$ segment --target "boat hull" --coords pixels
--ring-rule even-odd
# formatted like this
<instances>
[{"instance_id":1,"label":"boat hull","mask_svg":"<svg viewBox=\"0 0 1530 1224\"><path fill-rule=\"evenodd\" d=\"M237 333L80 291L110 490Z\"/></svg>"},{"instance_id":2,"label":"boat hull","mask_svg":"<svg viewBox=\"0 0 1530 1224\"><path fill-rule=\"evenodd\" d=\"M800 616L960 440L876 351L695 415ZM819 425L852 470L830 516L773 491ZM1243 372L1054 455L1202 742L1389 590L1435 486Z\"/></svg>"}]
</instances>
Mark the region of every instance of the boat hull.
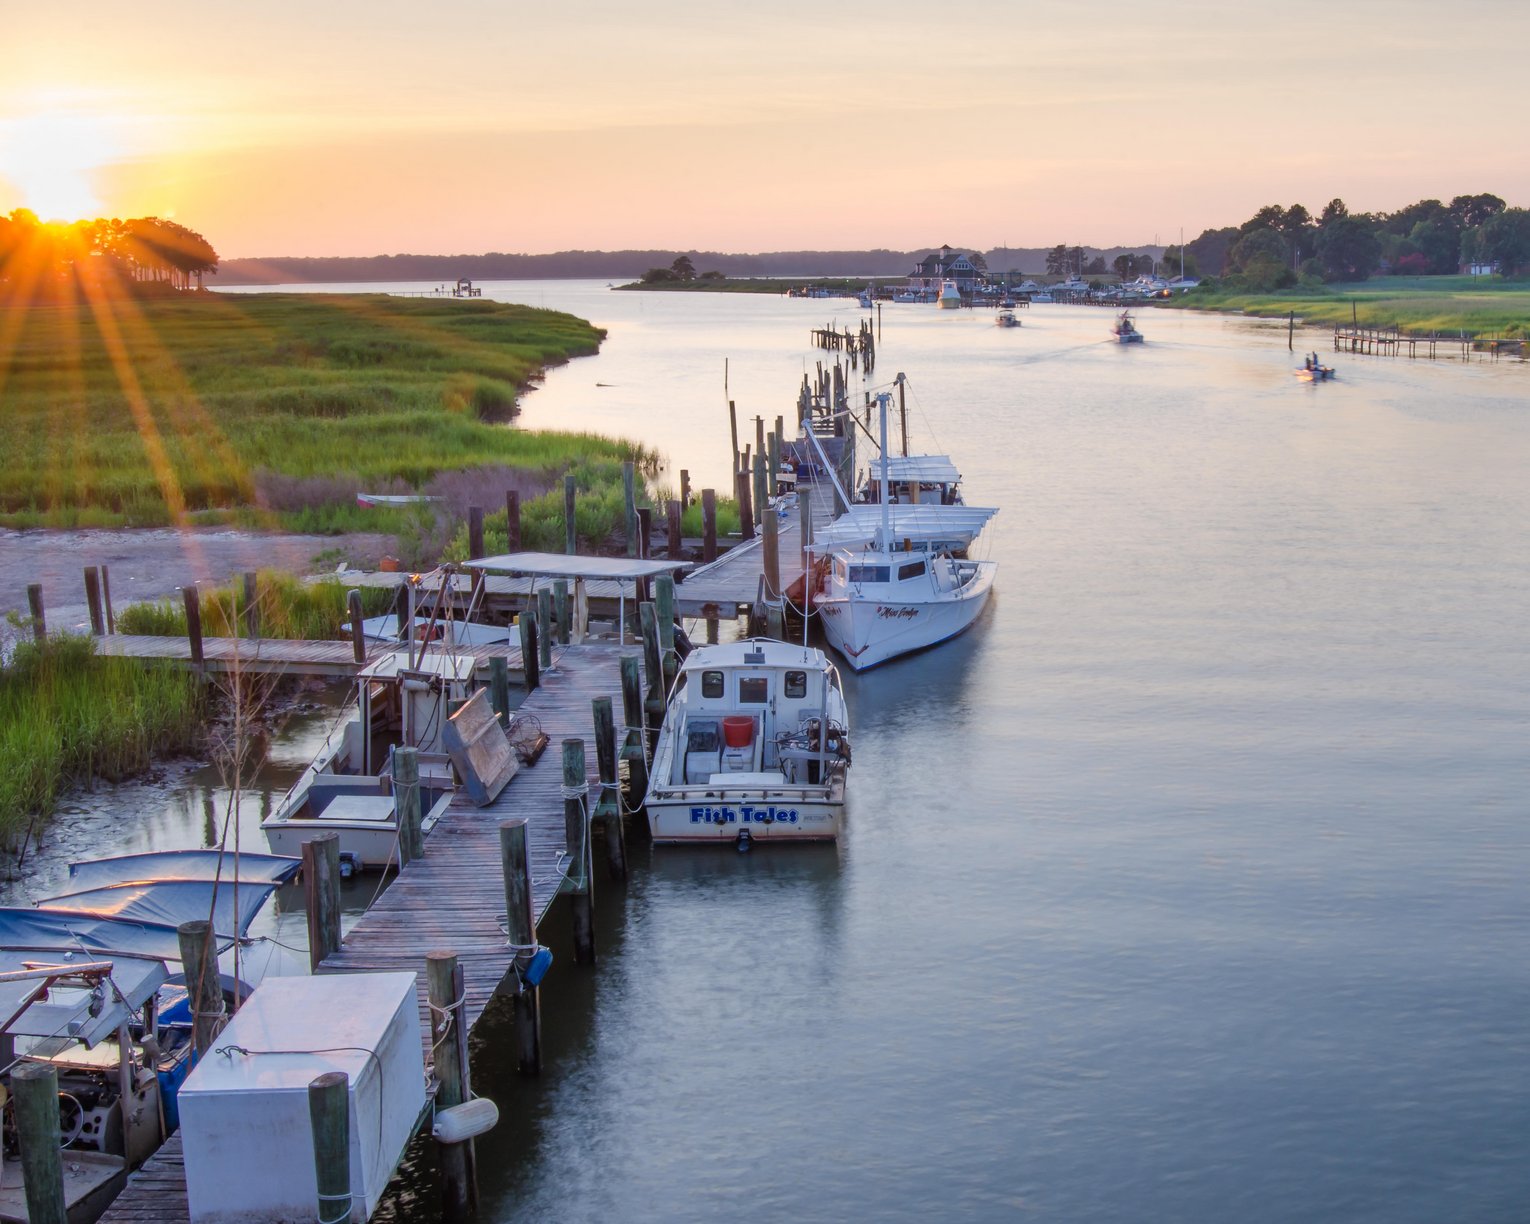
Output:
<instances>
[{"instance_id":1,"label":"boat hull","mask_svg":"<svg viewBox=\"0 0 1530 1224\"><path fill-rule=\"evenodd\" d=\"M754 841L783 842L816 842L836 840L841 832L844 809L844 790L842 778L828 791L810 795L794 789L738 790L693 788L667 793L649 793L646 808L652 840L659 844L717 844L737 841L744 832Z\"/></svg>"},{"instance_id":2,"label":"boat hull","mask_svg":"<svg viewBox=\"0 0 1530 1224\"><path fill-rule=\"evenodd\" d=\"M936 599L857 598L838 596L822 596L816 603L825 635L833 648L858 672L953 638L971 626L987 604L997 569L996 561L976 562L977 572L957 593Z\"/></svg>"}]
</instances>

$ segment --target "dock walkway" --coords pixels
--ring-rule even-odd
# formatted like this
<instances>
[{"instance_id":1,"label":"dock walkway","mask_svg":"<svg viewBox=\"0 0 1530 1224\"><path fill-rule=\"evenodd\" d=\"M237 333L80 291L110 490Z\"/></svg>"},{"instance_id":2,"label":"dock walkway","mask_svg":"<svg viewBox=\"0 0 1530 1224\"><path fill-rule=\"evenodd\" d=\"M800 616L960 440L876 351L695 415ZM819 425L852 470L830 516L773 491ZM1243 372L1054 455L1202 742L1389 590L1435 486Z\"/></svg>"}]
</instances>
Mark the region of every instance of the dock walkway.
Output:
<instances>
[{"instance_id":1,"label":"dock walkway","mask_svg":"<svg viewBox=\"0 0 1530 1224\"><path fill-rule=\"evenodd\" d=\"M202 645L205 671L224 674L238 669L250 674L284 674L305 676L352 677L366 664L357 662L351 640L302 640L259 638L203 638ZM97 655L177 662L193 666L191 640L185 636L105 634L94 638ZM472 654L481 667L494 657L506 658L513 674L522 668L519 645L501 643L460 648L459 654ZM400 648L396 643L368 642L367 663Z\"/></svg>"},{"instance_id":2,"label":"dock walkway","mask_svg":"<svg viewBox=\"0 0 1530 1224\"><path fill-rule=\"evenodd\" d=\"M537 718L551 745L534 766L522 767L491 805L478 809L461 791L427 839L425 856L407 866L345 937L341 949L321 963L318 973L416 971L426 1062L431 1062L431 1025L424 968L427 953L441 949L456 953L464 973L467 1028L477 1023L508 971L511 959L500 923L505 911L498 828L503 819L527 818L535 919L541 924L562 883L565 850L560 739L585 738L590 782L598 781L591 700L600 695L614 695L620 707L620 657L634 651L607 645L555 647L553 667L517 712ZM135 1174L102 1219L110 1224L189 1224L183 1150L178 1133Z\"/></svg>"}]
</instances>

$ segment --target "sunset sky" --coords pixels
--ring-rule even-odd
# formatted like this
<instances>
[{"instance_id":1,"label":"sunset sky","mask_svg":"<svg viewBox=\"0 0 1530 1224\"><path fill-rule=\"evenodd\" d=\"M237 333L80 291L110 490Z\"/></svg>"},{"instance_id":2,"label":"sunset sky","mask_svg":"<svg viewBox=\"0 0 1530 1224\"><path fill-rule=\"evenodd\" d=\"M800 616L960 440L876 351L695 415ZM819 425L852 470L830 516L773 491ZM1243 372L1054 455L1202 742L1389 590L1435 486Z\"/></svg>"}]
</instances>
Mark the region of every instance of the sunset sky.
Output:
<instances>
[{"instance_id":1,"label":"sunset sky","mask_svg":"<svg viewBox=\"0 0 1530 1224\"><path fill-rule=\"evenodd\" d=\"M690 247L726 251L962 245L1140 244L1241 221L1266 202L1321 204L1339 195L1355 210L1391 209L1423 197L1488 191L1530 205L1530 159L1524 155L1530 6L1490 0L1325 0L1256 6L1210 0L829 4L794 2L531 5L505 0L354 0L111 4L74 0L69 5L8 6L0 55L0 214L24 205L45 216L169 216L206 234L224 257Z\"/></svg>"}]
</instances>

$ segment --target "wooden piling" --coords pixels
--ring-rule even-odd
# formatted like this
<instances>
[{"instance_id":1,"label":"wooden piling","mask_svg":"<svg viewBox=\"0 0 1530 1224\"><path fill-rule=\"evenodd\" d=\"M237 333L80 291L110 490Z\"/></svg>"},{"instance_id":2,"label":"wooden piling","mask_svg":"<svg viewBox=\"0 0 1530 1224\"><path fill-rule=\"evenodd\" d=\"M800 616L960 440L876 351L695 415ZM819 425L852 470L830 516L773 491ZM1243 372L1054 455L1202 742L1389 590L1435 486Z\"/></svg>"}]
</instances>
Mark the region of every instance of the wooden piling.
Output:
<instances>
[{"instance_id":1,"label":"wooden piling","mask_svg":"<svg viewBox=\"0 0 1530 1224\"><path fill-rule=\"evenodd\" d=\"M365 663L367 654L365 628L363 622L362 600L359 589L350 589L347 594L347 607L349 618L354 660L359 666Z\"/></svg>"},{"instance_id":2,"label":"wooden piling","mask_svg":"<svg viewBox=\"0 0 1530 1224\"><path fill-rule=\"evenodd\" d=\"M703 520L703 562L709 563L717 559L716 491L709 488L702 491Z\"/></svg>"},{"instance_id":3,"label":"wooden piling","mask_svg":"<svg viewBox=\"0 0 1530 1224\"><path fill-rule=\"evenodd\" d=\"M192 920L177 926L178 943L193 1022L193 1045L199 1059L209 1052L220 1028L224 1011L213 932L208 920Z\"/></svg>"},{"instance_id":4,"label":"wooden piling","mask_svg":"<svg viewBox=\"0 0 1530 1224\"><path fill-rule=\"evenodd\" d=\"M302 844L301 853L311 972L316 972L323 960L340 949L342 941L341 922L339 834L331 832L319 834Z\"/></svg>"},{"instance_id":5,"label":"wooden piling","mask_svg":"<svg viewBox=\"0 0 1530 1224\"><path fill-rule=\"evenodd\" d=\"M627 556L638 557L638 528L635 495L635 469L632 461L624 461L623 466L623 492L627 546Z\"/></svg>"},{"instance_id":6,"label":"wooden piling","mask_svg":"<svg viewBox=\"0 0 1530 1224\"><path fill-rule=\"evenodd\" d=\"M537 942L536 938L528 841L528 821L521 818L501 822L499 828L507 922L505 930L519 971L524 969ZM518 1067L522 1075L538 1075L541 1070L541 1032L538 988L522 981L517 973L517 989L513 999L514 1012L513 1027Z\"/></svg>"},{"instance_id":7,"label":"wooden piling","mask_svg":"<svg viewBox=\"0 0 1530 1224\"><path fill-rule=\"evenodd\" d=\"M774 601L780 599L781 593L779 550L779 522L776 513L767 513L762 519L762 557L766 599Z\"/></svg>"},{"instance_id":8,"label":"wooden piling","mask_svg":"<svg viewBox=\"0 0 1530 1224\"><path fill-rule=\"evenodd\" d=\"M569 645L571 635L569 589L567 579L559 578L553 582L553 603L557 640L561 645Z\"/></svg>"},{"instance_id":9,"label":"wooden piling","mask_svg":"<svg viewBox=\"0 0 1530 1224\"><path fill-rule=\"evenodd\" d=\"M506 492L507 528L507 552L514 553L521 550L520 496L518 491L510 490Z\"/></svg>"},{"instance_id":10,"label":"wooden piling","mask_svg":"<svg viewBox=\"0 0 1530 1224\"><path fill-rule=\"evenodd\" d=\"M665 700L662 659L656 610L652 602L645 602L639 605L639 610L644 649L644 666L647 688L644 704L645 725L650 735L655 735L662 723Z\"/></svg>"},{"instance_id":11,"label":"wooden piling","mask_svg":"<svg viewBox=\"0 0 1530 1224\"><path fill-rule=\"evenodd\" d=\"M780 491L778 481L778 475L780 467L781 445L781 438L778 432L772 432L768 437L768 460L767 483L768 492L772 496L778 496Z\"/></svg>"},{"instance_id":12,"label":"wooden piling","mask_svg":"<svg viewBox=\"0 0 1530 1224\"><path fill-rule=\"evenodd\" d=\"M478 506L468 506L468 540L469 560L480 559L485 555L484 526L484 510Z\"/></svg>"},{"instance_id":13,"label":"wooden piling","mask_svg":"<svg viewBox=\"0 0 1530 1224\"><path fill-rule=\"evenodd\" d=\"M691 505L691 491L689 470L681 468L679 472L680 492L680 499L682 511Z\"/></svg>"},{"instance_id":14,"label":"wooden piling","mask_svg":"<svg viewBox=\"0 0 1530 1224\"><path fill-rule=\"evenodd\" d=\"M576 478L570 473L564 480L565 553L569 555L577 554Z\"/></svg>"},{"instance_id":15,"label":"wooden piling","mask_svg":"<svg viewBox=\"0 0 1530 1224\"><path fill-rule=\"evenodd\" d=\"M106 630L108 634L115 634L115 621L111 597L108 565L100 566L101 595L104 613Z\"/></svg>"},{"instance_id":16,"label":"wooden piling","mask_svg":"<svg viewBox=\"0 0 1530 1224\"><path fill-rule=\"evenodd\" d=\"M97 567L91 566L84 569L84 582L92 634L96 636L103 636L105 629L100 597L99 574Z\"/></svg>"},{"instance_id":17,"label":"wooden piling","mask_svg":"<svg viewBox=\"0 0 1530 1224\"><path fill-rule=\"evenodd\" d=\"M537 624L540 631L538 637L538 665L540 671L549 671L552 665L552 649L555 632L552 613L552 594L549 588L543 587L537 591Z\"/></svg>"},{"instance_id":18,"label":"wooden piling","mask_svg":"<svg viewBox=\"0 0 1530 1224\"><path fill-rule=\"evenodd\" d=\"M750 486L751 482L749 472L742 468L736 475L736 495L740 516L740 528L742 540L747 541L754 539L756 534L754 522L753 503Z\"/></svg>"},{"instance_id":19,"label":"wooden piling","mask_svg":"<svg viewBox=\"0 0 1530 1224\"><path fill-rule=\"evenodd\" d=\"M596 957L594 929L585 745L583 739L567 738L562 741L565 835L567 848L571 858L568 875L572 919L575 962L579 964L594 964Z\"/></svg>"},{"instance_id":20,"label":"wooden piling","mask_svg":"<svg viewBox=\"0 0 1530 1224\"><path fill-rule=\"evenodd\" d=\"M769 495L766 471L766 457L760 453L754 457L752 493L753 497L752 507L756 521L763 523L764 518L772 512L769 503Z\"/></svg>"},{"instance_id":21,"label":"wooden piling","mask_svg":"<svg viewBox=\"0 0 1530 1224\"><path fill-rule=\"evenodd\" d=\"M627 806L629 810L637 810L644 802L648 785L647 752L647 737L644 729L643 700L639 659L635 656L623 656L620 661L625 729L621 757L628 764L628 787ZM637 822L636 826L646 831L646 822Z\"/></svg>"},{"instance_id":22,"label":"wooden piling","mask_svg":"<svg viewBox=\"0 0 1530 1224\"><path fill-rule=\"evenodd\" d=\"M199 672L205 667L199 597L195 584L181 588L188 629L188 636L191 660L194 668Z\"/></svg>"},{"instance_id":23,"label":"wooden piling","mask_svg":"<svg viewBox=\"0 0 1530 1224\"><path fill-rule=\"evenodd\" d=\"M667 533L666 548L668 557L672 560L678 559L682 549L682 506L680 500L669 500L666 504L666 523Z\"/></svg>"},{"instance_id":24,"label":"wooden piling","mask_svg":"<svg viewBox=\"0 0 1530 1224\"><path fill-rule=\"evenodd\" d=\"M519 616L519 623L523 669L527 691L532 693L539 685L540 679L539 657L540 653L537 614L529 605Z\"/></svg>"},{"instance_id":25,"label":"wooden piling","mask_svg":"<svg viewBox=\"0 0 1530 1224\"><path fill-rule=\"evenodd\" d=\"M44 603L41 584L33 584L27 586L28 603L34 638L38 644L44 644L47 635Z\"/></svg>"},{"instance_id":26,"label":"wooden piling","mask_svg":"<svg viewBox=\"0 0 1530 1224\"><path fill-rule=\"evenodd\" d=\"M67 1224L68 1217L63 1180L59 1094L56 1068L49 1063L21 1062L11 1072L11 1088L14 1099L15 1123L19 1144L28 1220L35 1224Z\"/></svg>"},{"instance_id":27,"label":"wooden piling","mask_svg":"<svg viewBox=\"0 0 1530 1224\"><path fill-rule=\"evenodd\" d=\"M434 1076L438 1086L434 1103L437 1111L459 1105L471 1098L471 1089L464 1001L465 975L456 955L446 950L427 953L427 986L433 1030L432 1035ZM442 1201L445 1217L452 1222L468 1218L477 1209L476 1151L472 1140L436 1146L442 1181Z\"/></svg>"},{"instance_id":28,"label":"wooden piling","mask_svg":"<svg viewBox=\"0 0 1530 1224\"><path fill-rule=\"evenodd\" d=\"M317 1220L322 1224L342 1224L354 1218L351 1188L350 1161L349 1082L345 1072L332 1071L320 1074L309 1083L308 1096L314 1164L317 1184Z\"/></svg>"},{"instance_id":29,"label":"wooden piling","mask_svg":"<svg viewBox=\"0 0 1530 1224\"><path fill-rule=\"evenodd\" d=\"M394 806L397 820L400 868L424 855L422 820L421 790L419 780L418 749L410 747L397 747L392 754L392 779Z\"/></svg>"},{"instance_id":30,"label":"wooden piling","mask_svg":"<svg viewBox=\"0 0 1530 1224\"><path fill-rule=\"evenodd\" d=\"M737 471L739 465L739 453L737 419L735 401L730 399L728 403L732 449L731 471Z\"/></svg>"},{"instance_id":31,"label":"wooden piling","mask_svg":"<svg viewBox=\"0 0 1530 1224\"><path fill-rule=\"evenodd\" d=\"M661 575L655 578L655 611L665 698L672 689L678 674L679 660L675 645L675 616L676 596L674 578L669 575Z\"/></svg>"},{"instance_id":32,"label":"wooden piling","mask_svg":"<svg viewBox=\"0 0 1530 1224\"><path fill-rule=\"evenodd\" d=\"M258 586L257 574L253 571L246 571L243 575L243 597L242 618L245 637L249 639L257 639L259 635Z\"/></svg>"},{"instance_id":33,"label":"wooden piling","mask_svg":"<svg viewBox=\"0 0 1530 1224\"><path fill-rule=\"evenodd\" d=\"M619 786L617 739L612 701L608 695L592 699L592 711L599 776L601 784L600 798L595 806L595 815L600 821L604 829L608 874L612 880L625 881L627 873L622 797Z\"/></svg>"},{"instance_id":34,"label":"wooden piling","mask_svg":"<svg viewBox=\"0 0 1530 1224\"><path fill-rule=\"evenodd\" d=\"M510 717L510 689L508 659L496 656L489 659L489 693L491 707L494 711L501 727L508 728Z\"/></svg>"}]
</instances>

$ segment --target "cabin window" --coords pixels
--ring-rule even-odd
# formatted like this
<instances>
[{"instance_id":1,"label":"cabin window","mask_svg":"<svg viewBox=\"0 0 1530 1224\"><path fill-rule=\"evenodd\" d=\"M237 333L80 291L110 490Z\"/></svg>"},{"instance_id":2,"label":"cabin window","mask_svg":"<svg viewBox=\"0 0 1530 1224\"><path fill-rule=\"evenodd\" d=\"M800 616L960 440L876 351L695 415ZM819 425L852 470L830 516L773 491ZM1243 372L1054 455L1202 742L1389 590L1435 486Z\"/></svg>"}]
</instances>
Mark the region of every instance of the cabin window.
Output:
<instances>
[{"instance_id":1,"label":"cabin window","mask_svg":"<svg viewBox=\"0 0 1530 1224\"><path fill-rule=\"evenodd\" d=\"M784 685L784 695L790 699L799 699L806 697L807 681L807 675L805 671L786 671Z\"/></svg>"},{"instance_id":2,"label":"cabin window","mask_svg":"<svg viewBox=\"0 0 1530 1224\"><path fill-rule=\"evenodd\" d=\"M720 671L703 671L702 676L702 697L707 698L722 698L724 694L724 674Z\"/></svg>"},{"instance_id":3,"label":"cabin window","mask_svg":"<svg viewBox=\"0 0 1530 1224\"><path fill-rule=\"evenodd\" d=\"M836 558L834 562L835 578L842 583L846 581L847 573L847 567L845 562Z\"/></svg>"},{"instance_id":4,"label":"cabin window","mask_svg":"<svg viewBox=\"0 0 1530 1224\"><path fill-rule=\"evenodd\" d=\"M741 677L739 683L739 704L766 704L769 699L768 686L768 677Z\"/></svg>"},{"instance_id":5,"label":"cabin window","mask_svg":"<svg viewBox=\"0 0 1530 1224\"><path fill-rule=\"evenodd\" d=\"M849 582L854 583L886 583L889 579L889 567L878 565L849 565Z\"/></svg>"},{"instance_id":6,"label":"cabin window","mask_svg":"<svg viewBox=\"0 0 1530 1224\"><path fill-rule=\"evenodd\" d=\"M900 565L898 575L900 581L919 577L925 573L925 562L921 560Z\"/></svg>"}]
</instances>

